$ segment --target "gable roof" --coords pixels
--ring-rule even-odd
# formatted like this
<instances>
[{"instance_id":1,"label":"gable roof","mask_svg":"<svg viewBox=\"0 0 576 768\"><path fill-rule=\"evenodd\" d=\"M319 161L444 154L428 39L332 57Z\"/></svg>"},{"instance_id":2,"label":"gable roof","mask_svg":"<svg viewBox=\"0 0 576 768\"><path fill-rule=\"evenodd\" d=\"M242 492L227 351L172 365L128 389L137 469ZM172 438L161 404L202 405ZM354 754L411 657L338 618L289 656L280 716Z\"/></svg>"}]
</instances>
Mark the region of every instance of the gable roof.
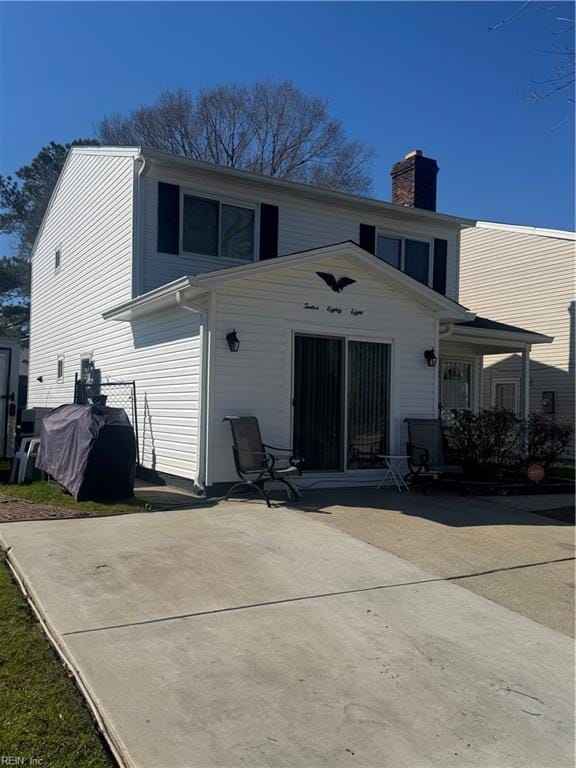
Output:
<instances>
[{"instance_id":1,"label":"gable roof","mask_svg":"<svg viewBox=\"0 0 576 768\"><path fill-rule=\"evenodd\" d=\"M387 214L408 221L418 221L459 228L471 227L475 225L475 220L412 207L396 205L386 201L337 191L300 182L296 182L198 160L171 153L140 147L75 147L70 151L78 154L91 152L114 154L133 153L165 167L171 167L181 171L192 171L213 177L231 181L235 180L268 190L314 200L331 205L340 205L344 207L363 210L366 214Z\"/></svg>"},{"instance_id":2,"label":"gable roof","mask_svg":"<svg viewBox=\"0 0 576 768\"><path fill-rule=\"evenodd\" d=\"M513 233L531 235L566 240L576 241L576 232L568 230L549 229L523 225L517 225L504 223L484 221L477 221L475 227L482 229L489 229L505 231Z\"/></svg>"},{"instance_id":3,"label":"gable roof","mask_svg":"<svg viewBox=\"0 0 576 768\"><path fill-rule=\"evenodd\" d=\"M343 257L354 262L371 274L377 280L393 285L419 303L438 313L442 320L455 322L471 319L474 315L461 305L418 281L361 248L353 241L345 241L263 261L253 262L236 267L229 267L185 277L167 284L103 313L103 319L127 320L180 303L184 300L191 301L210 291L221 287L233 281L305 264L321 262L332 258Z\"/></svg>"}]
</instances>

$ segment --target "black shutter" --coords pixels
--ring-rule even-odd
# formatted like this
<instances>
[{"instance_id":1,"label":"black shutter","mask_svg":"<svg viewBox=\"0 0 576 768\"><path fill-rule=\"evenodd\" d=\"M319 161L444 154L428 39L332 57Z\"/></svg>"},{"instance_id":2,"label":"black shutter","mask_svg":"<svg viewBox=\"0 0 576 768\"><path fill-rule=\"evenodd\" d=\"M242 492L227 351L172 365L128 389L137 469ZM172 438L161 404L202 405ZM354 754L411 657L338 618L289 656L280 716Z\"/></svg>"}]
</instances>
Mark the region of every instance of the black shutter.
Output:
<instances>
[{"instance_id":1,"label":"black shutter","mask_svg":"<svg viewBox=\"0 0 576 768\"><path fill-rule=\"evenodd\" d=\"M360 247L372 254L376 254L376 227L372 225L360 224L359 239L359 243Z\"/></svg>"},{"instance_id":2,"label":"black shutter","mask_svg":"<svg viewBox=\"0 0 576 768\"><path fill-rule=\"evenodd\" d=\"M260 227L259 256L260 260L264 260L277 257L278 253L278 232L279 210L277 206L262 203L260 207Z\"/></svg>"},{"instance_id":3,"label":"black shutter","mask_svg":"<svg viewBox=\"0 0 576 768\"><path fill-rule=\"evenodd\" d=\"M158 182L158 207L157 248L158 252L174 254L179 254L180 216L180 190L178 185Z\"/></svg>"},{"instance_id":4,"label":"black shutter","mask_svg":"<svg viewBox=\"0 0 576 768\"><path fill-rule=\"evenodd\" d=\"M442 294L446 294L447 266L447 248L448 244L447 240L434 238L434 245L433 280L433 289Z\"/></svg>"}]
</instances>

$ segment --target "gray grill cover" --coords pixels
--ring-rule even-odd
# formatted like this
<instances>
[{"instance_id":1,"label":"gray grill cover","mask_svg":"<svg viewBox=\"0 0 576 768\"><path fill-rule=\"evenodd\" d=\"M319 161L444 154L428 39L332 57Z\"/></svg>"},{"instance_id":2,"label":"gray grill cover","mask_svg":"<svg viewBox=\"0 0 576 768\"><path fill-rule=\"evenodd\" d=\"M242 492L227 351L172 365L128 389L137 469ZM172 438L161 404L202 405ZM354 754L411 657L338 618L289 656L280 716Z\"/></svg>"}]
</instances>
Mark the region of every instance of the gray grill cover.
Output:
<instances>
[{"instance_id":1,"label":"gray grill cover","mask_svg":"<svg viewBox=\"0 0 576 768\"><path fill-rule=\"evenodd\" d=\"M47 473L77 500L123 498L133 495L136 452L135 438L132 426L124 410L104 406L71 404L60 406L43 419L36 467Z\"/></svg>"}]
</instances>

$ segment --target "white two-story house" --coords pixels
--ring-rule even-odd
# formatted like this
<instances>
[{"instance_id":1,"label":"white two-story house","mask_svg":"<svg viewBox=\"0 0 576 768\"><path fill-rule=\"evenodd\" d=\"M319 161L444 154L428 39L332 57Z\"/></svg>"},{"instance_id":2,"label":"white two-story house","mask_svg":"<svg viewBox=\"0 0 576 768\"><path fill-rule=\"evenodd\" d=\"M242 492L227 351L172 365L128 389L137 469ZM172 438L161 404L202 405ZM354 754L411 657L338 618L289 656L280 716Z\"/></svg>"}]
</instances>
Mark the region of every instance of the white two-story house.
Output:
<instances>
[{"instance_id":1,"label":"white two-story house","mask_svg":"<svg viewBox=\"0 0 576 768\"><path fill-rule=\"evenodd\" d=\"M33 253L29 406L49 407L73 401L76 381L98 370L101 383L134 382L140 463L173 482L182 479L209 491L236 478L227 415L256 415L267 443L295 447L306 457L304 484L331 485L374 483L381 469L366 456L404 452L406 417L438 417L440 407L478 408L482 400L482 356L505 350L521 354L523 363L522 397L526 403L530 345L550 341L550 337L480 318L458 302L460 234L475 222L435 212L437 163L416 150L392 168L393 203L354 196L213 165L141 148L72 148L44 218Z\"/></svg>"}]
</instances>

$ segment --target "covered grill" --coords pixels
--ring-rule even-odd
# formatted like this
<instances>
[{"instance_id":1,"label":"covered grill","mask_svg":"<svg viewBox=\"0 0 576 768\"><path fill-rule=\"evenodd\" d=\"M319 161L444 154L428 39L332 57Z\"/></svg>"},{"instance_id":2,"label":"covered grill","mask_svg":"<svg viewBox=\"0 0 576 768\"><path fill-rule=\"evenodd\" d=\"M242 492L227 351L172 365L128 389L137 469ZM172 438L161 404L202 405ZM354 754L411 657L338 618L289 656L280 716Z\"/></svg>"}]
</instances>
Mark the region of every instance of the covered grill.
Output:
<instances>
[{"instance_id":1,"label":"covered grill","mask_svg":"<svg viewBox=\"0 0 576 768\"><path fill-rule=\"evenodd\" d=\"M85 405L72 404L60 406L43 419L39 450L36 466L48 474L77 500L126 498L133 495L136 460L136 442L133 428L124 410L98 405Z\"/></svg>"}]
</instances>

